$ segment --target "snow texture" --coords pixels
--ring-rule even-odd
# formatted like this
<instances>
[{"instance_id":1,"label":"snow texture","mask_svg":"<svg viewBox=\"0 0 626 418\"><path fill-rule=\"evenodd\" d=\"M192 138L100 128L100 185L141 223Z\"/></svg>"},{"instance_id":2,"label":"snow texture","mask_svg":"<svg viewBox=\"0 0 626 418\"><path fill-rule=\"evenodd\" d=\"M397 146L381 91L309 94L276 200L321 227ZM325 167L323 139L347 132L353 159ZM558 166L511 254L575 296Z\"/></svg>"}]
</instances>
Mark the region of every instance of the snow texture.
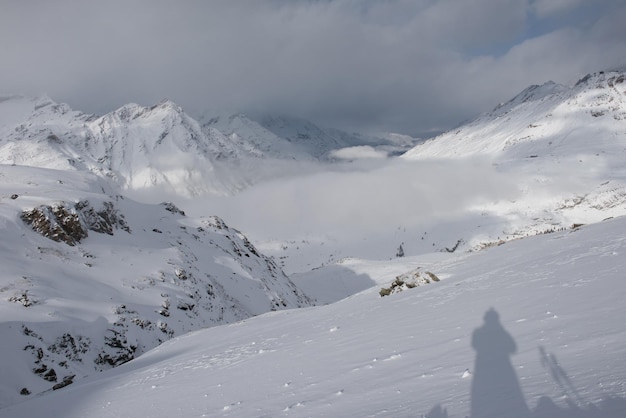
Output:
<instances>
[{"instance_id":1,"label":"snow texture","mask_svg":"<svg viewBox=\"0 0 626 418\"><path fill-rule=\"evenodd\" d=\"M626 413L626 356L623 327L626 260L626 76L622 70L587 75L571 88L550 83L528 88L508 102L453 131L421 143L399 159L391 157L413 140L388 134L386 144L280 117L254 119L241 115L194 120L169 100L149 108L131 104L101 118L76 112L45 97L6 96L0 99L0 314L0 417L81 416L308 416L419 417L622 418ZM155 192L141 202L134 198L141 189ZM247 236L226 224L241 220ZM234 196L215 201L201 197L213 194ZM353 162L332 163L333 157Z\"/></svg>"}]
</instances>

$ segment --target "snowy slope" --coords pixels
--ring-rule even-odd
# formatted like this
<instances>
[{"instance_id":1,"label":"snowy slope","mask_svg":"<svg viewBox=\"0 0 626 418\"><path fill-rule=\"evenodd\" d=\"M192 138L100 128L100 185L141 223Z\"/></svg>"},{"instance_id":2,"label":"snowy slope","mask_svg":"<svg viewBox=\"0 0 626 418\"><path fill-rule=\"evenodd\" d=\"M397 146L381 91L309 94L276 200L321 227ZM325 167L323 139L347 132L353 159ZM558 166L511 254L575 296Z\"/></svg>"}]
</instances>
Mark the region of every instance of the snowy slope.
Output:
<instances>
[{"instance_id":1,"label":"snowy slope","mask_svg":"<svg viewBox=\"0 0 626 418\"><path fill-rule=\"evenodd\" d=\"M228 136L233 142L237 143L252 156L262 158L295 159L312 160L320 156L311 154L297 144L292 142L287 138L278 135L244 114L235 114L226 116L221 115L210 117L205 117L203 123L206 128L211 128L216 129Z\"/></svg>"},{"instance_id":2,"label":"snowy slope","mask_svg":"<svg viewBox=\"0 0 626 418\"><path fill-rule=\"evenodd\" d=\"M513 198L477 204L473 209L485 216L496 216L507 220L507 227L497 236L485 237L484 241L498 241L568 227L574 224L596 222L608 217L626 215L626 71L608 71L587 75L570 88L549 82L541 86L531 86L510 101L469 123L416 146L402 157L406 160L421 164L428 161L446 162L478 157L490 161L496 171L495 175L514 179L520 192Z\"/></svg>"},{"instance_id":3,"label":"snowy slope","mask_svg":"<svg viewBox=\"0 0 626 418\"><path fill-rule=\"evenodd\" d=\"M164 101L148 109L131 103L88 124L83 135L84 152L103 166L102 168L120 178L122 187L130 189L142 189L158 186L165 186L166 190L182 195L192 196L210 193L215 194L228 194L242 186L228 182L225 175L216 168L214 161L221 153L228 152L226 140L220 137L219 133L213 132L209 135L202 131L197 122L184 113L180 107L171 101Z\"/></svg>"},{"instance_id":4,"label":"snowy slope","mask_svg":"<svg viewBox=\"0 0 626 418\"><path fill-rule=\"evenodd\" d=\"M1 356L0 363L0 404L7 405L21 399L20 390L35 393L122 363L147 351L168 339L196 329L228 323L273 310L306 306L312 303L271 260L260 254L245 236L216 217L190 218L170 202L157 205L140 204L119 194L107 181L85 171L57 170L19 166L0 165L0 266L0 334Z\"/></svg>"},{"instance_id":5,"label":"snowy slope","mask_svg":"<svg viewBox=\"0 0 626 418\"><path fill-rule=\"evenodd\" d=\"M46 96L36 98L21 96L0 97L0 163L73 170L89 170L101 176L114 180L120 187L131 192L143 192L144 196L153 192L186 197L205 195L231 195L256 183L299 170L298 163L312 164L321 160L328 161L331 152L346 147L367 145L379 147L381 155L406 149L413 143L406 137L373 138L334 130L324 130L307 121L291 118L265 117L259 123L242 114L211 118L201 124L186 114L180 106L168 100L149 107L128 104L106 115L99 117L71 110L66 104L58 104Z\"/></svg>"},{"instance_id":6,"label":"snowy slope","mask_svg":"<svg viewBox=\"0 0 626 418\"><path fill-rule=\"evenodd\" d=\"M204 115L199 119L205 128L214 128L221 132L255 157L282 159L326 161L335 159L333 152L346 148L365 146L374 148L385 155L394 154L405 151L415 144L416 139L403 135L386 133L378 135L367 135L355 133L350 133L337 129L320 127L306 120L294 117L261 115L253 116L239 113L230 115Z\"/></svg>"},{"instance_id":7,"label":"snowy slope","mask_svg":"<svg viewBox=\"0 0 626 418\"><path fill-rule=\"evenodd\" d=\"M481 116L469 123L416 146L405 154L406 159L440 158L460 158L476 155L489 155L500 161L509 159L561 157L593 154L598 151L608 154L615 152L623 153L626 115L626 71L608 71L587 75L570 88L549 82L539 86L531 86L510 101Z\"/></svg>"},{"instance_id":8,"label":"snowy slope","mask_svg":"<svg viewBox=\"0 0 626 418\"><path fill-rule=\"evenodd\" d=\"M475 254L436 254L379 263L353 260L343 266L355 276L366 276L380 285L332 305L272 313L227 326L199 331L171 340L136 360L73 385L0 410L1 417L63 416L238 417L262 416L411 417L447 418L468 416L568 418L577 417L619 418L626 412L625 336L622 324L626 309L623 302L626 241L624 235L625 217L570 231L553 233L516 241ZM389 284L396 275L418 268L434 272L441 280L380 298L378 289Z\"/></svg>"},{"instance_id":9,"label":"snowy slope","mask_svg":"<svg viewBox=\"0 0 626 418\"><path fill-rule=\"evenodd\" d=\"M57 104L46 96L35 98L23 96L9 96L0 102L0 163L8 164L27 165L59 169L73 169L77 164L79 168L85 168L85 165L76 160L77 154L72 148L72 144L62 140L64 134L69 134L74 130L73 126L82 126L94 117L79 112L73 111L65 104Z\"/></svg>"},{"instance_id":10,"label":"snowy slope","mask_svg":"<svg viewBox=\"0 0 626 418\"><path fill-rule=\"evenodd\" d=\"M210 193L217 194L228 194L245 186L245 182L235 182L229 174L220 172L213 161L228 150L228 141L218 132L204 132L196 122L184 113L180 107L167 100L149 108L133 104L126 105L102 117L98 117L73 111L65 104L57 104L47 97L33 98L16 96L0 102L0 162L7 164L27 165L47 168L77 170L89 170L103 177L113 179L122 189L135 190L153 189L188 196Z\"/></svg>"}]
</instances>

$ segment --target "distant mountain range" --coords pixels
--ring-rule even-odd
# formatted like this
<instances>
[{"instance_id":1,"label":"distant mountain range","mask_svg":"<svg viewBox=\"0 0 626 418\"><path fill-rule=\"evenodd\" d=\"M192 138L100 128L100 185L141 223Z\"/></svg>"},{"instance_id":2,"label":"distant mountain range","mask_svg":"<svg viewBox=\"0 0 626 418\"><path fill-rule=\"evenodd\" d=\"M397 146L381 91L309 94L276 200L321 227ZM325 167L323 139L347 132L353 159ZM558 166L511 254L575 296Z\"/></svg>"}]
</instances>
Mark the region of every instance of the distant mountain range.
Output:
<instances>
[{"instance_id":1,"label":"distant mountain range","mask_svg":"<svg viewBox=\"0 0 626 418\"><path fill-rule=\"evenodd\" d=\"M304 120L282 117L262 117L258 121L242 114L206 117L199 122L186 114L180 106L167 100L150 107L129 104L101 117L74 111L64 104L58 104L48 97L7 96L0 98L0 163L37 166L46 168L88 170L113 180L123 189L142 190L157 188L182 196L212 195L229 195L258 181L257 170L246 170L250 165L254 166L258 160L319 161L327 162L333 159L332 152L346 147L363 146L380 147L386 154L403 152L415 143L411 137L387 134L377 137L351 134L335 129L324 129Z\"/></svg>"}]
</instances>

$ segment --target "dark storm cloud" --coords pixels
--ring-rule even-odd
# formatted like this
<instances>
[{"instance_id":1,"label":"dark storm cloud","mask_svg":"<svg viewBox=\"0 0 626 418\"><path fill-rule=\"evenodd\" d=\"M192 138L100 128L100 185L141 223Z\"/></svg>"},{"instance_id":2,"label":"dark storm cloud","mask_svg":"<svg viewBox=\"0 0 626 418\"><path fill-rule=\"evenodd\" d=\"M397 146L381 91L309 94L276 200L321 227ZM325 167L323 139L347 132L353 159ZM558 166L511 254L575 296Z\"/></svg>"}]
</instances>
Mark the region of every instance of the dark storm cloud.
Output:
<instances>
[{"instance_id":1,"label":"dark storm cloud","mask_svg":"<svg viewBox=\"0 0 626 418\"><path fill-rule=\"evenodd\" d=\"M514 95L529 84L550 80L569 83L588 72L622 64L626 56L626 40L623 23L626 19L626 0L594 1L594 13L588 17L575 14L589 3L582 0L387 0L301 1L253 0L247 1L99 1L2 1L0 17L0 92L47 93L57 101L67 101L74 108L102 114L130 101L148 105L167 97L177 102L192 114L206 109L231 111L250 110L295 114L329 124L355 128L395 130L409 133L447 128Z\"/></svg>"}]
</instances>

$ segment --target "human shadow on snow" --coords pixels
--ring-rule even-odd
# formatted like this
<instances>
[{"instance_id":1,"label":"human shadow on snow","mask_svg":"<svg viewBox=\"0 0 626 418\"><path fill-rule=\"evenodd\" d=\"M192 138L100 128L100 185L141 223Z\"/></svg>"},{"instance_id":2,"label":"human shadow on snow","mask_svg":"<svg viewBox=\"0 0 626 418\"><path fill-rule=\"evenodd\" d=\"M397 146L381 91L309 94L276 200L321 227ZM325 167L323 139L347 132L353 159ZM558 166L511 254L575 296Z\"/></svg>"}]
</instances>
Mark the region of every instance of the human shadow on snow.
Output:
<instances>
[{"instance_id":1,"label":"human shadow on snow","mask_svg":"<svg viewBox=\"0 0 626 418\"><path fill-rule=\"evenodd\" d=\"M540 362L563 392L563 396L567 405L563 407L558 406L551 398L544 396L539 399L535 408L531 410L527 404L510 358L516 351L516 342L500 323L498 313L492 308L485 313L483 325L473 332L471 344L476 353L476 357L472 383L471 382L470 418L623 418L626 414L626 398L611 397L594 404L585 402L563 368L558 362L555 355L547 352L544 347L539 347ZM449 418L447 410L440 405L436 405L424 418Z\"/></svg>"},{"instance_id":2,"label":"human shadow on snow","mask_svg":"<svg viewBox=\"0 0 626 418\"><path fill-rule=\"evenodd\" d=\"M510 356L515 353L517 349L515 341L507 331L501 325L498 314L493 308L485 312L483 325L474 331L471 344L476 353L476 358L471 389L471 418L526 418L530 417L530 412L524 397L516 374L510 360Z\"/></svg>"}]
</instances>

